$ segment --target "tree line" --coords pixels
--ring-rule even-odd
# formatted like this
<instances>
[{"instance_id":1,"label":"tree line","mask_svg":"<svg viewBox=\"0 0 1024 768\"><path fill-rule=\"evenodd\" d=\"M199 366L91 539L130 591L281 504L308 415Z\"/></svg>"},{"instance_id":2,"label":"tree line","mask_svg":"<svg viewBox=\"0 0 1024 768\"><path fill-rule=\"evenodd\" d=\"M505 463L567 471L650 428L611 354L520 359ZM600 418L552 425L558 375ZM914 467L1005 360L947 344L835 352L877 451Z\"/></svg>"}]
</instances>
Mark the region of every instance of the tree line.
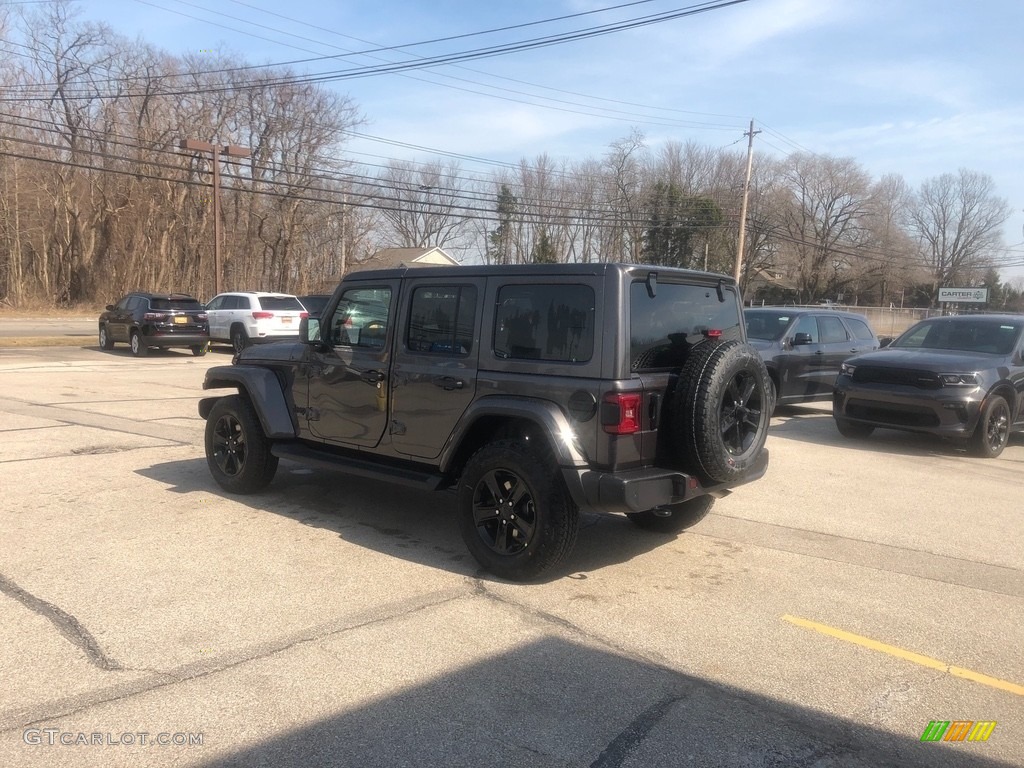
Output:
<instances>
[{"instance_id":1,"label":"tree line","mask_svg":"<svg viewBox=\"0 0 1024 768\"><path fill-rule=\"evenodd\" d=\"M229 53L176 55L119 36L103 25L77 19L72 4L57 2L0 17L0 31L24 52L0 61L0 300L12 305L104 303L130 289L179 290L205 298L213 296L213 208L210 187L212 157L179 149L182 138L247 147L249 158L222 158L223 287L304 293L322 290L346 271L370 264L378 248L438 246L467 262L508 263L620 261L733 272L746 170L744 153L672 141L652 148L637 130L613 143L602 157L556 161L544 154L482 174L465 171L456 159L359 163L345 156L346 144L366 120L352 99L282 69L253 68ZM1001 230L1011 210L987 175L966 169L942 174L912 189L897 174L874 179L855 160L799 151L783 158L757 156L750 182L743 281L748 297L810 304L826 299L853 304L934 305L939 287L988 285L991 303L1017 309L1022 287L1000 283Z\"/></svg>"}]
</instances>

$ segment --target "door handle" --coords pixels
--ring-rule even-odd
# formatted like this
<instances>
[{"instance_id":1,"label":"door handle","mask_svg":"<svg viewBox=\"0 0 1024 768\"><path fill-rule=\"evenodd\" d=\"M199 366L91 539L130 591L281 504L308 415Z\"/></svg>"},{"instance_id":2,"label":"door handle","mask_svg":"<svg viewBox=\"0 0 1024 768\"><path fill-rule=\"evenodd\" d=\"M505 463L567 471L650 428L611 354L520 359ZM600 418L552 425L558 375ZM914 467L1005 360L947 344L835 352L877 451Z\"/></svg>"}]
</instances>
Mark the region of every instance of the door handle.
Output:
<instances>
[{"instance_id":1,"label":"door handle","mask_svg":"<svg viewBox=\"0 0 1024 768\"><path fill-rule=\"evenodd\" d=\"M433 382L435 385L442 388L446 391L450 391L463 388L465 383L463 380L454 378L449 376L445 376L447 377L435 378Z\"/></svg>"},{"instance_id":2,"label":"door handle","mask_svg":"<svg viewBox=\"0 0 1024 768\"><path fill-rule=\"evenodd\" d=\"M824 351L822 350L816 350L814 354L819 356L824 355Z\"/></svg>"},{"instance_id":3,"label":"door handle","mask_svg":"<svg viewBox=\"0 0 1024 768\"><path fill-rule=\"evenodd\" d=\"M380 370L369 370L362 373L360 377L364 381L371 384L376 384L383 381L385 379L385 375Z\"/></svg>"}]
</instances>

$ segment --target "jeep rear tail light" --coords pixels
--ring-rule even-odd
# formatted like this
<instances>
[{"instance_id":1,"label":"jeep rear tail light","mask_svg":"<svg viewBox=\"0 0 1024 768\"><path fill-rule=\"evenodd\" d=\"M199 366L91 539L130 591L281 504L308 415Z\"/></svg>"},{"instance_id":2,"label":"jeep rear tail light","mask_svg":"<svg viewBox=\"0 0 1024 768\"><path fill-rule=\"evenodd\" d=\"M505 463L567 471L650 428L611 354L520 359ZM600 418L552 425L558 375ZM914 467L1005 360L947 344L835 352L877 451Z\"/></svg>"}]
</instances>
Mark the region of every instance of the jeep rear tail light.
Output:
<instances>
[{"instance_id":1,"label":"jeep rear tail light","mask_svg":"<svg viewBox=\"0 0 1024 768\"><path fill-rule=\"evenodd\" d=\"M262 319L270 319L274 317L274 313L266 311L252 311L252 317L257 320Z\"/></svg>"},{"instance_id":2,"label":"jeep rear tail light","mask_svg":"<svg viewBox=\"0 0 1024 768\"><path fill-rule=\"evenodd\" d=\"M601 421L604 431L610 434L624 435L639 432L641 428L640 417L642 398L641 393L619 393L613 392L606 394L602 402L601 413Z\"/></svg>"},{"instance_id":3,"label":"jeep rear tail light","mask_svg":"<svg viewBox=\"0 0 1024 768\"><path fill-rule=\"evenodd\" d=\"M300 313L300 319L308 319L309 317L309 313L305 311L304 311Z\"/></svg>"}]
</instances>

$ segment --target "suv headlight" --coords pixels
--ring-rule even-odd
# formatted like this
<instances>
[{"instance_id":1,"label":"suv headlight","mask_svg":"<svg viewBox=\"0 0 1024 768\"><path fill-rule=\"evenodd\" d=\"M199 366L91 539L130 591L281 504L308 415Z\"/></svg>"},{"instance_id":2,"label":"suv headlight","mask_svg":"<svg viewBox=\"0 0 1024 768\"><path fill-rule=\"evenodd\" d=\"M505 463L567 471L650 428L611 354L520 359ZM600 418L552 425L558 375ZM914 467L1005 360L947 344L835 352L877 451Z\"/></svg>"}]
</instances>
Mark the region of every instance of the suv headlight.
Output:
<instances>
[{"instance_id":1,"label":"suv headlight","mask_svg":"<svg viewBox=\"0 0 1024 768\"><path fill-rule=\"evenodd\" d=\"M977 374L973 373L940 373L939 378L944 386L978 386L979 383Z\"/></svg>"},{"instance_id":2,"label":"suv headlight","mask_svg":"<svg viewBox=\"0 0 1024 768\"><path fill-rule=\"evenodd\" d=\"M842 363L840 366L840 374L850 376L852 377L856 369L856 365L854 365L847 363Z\"/></svg>"}]
</instances>

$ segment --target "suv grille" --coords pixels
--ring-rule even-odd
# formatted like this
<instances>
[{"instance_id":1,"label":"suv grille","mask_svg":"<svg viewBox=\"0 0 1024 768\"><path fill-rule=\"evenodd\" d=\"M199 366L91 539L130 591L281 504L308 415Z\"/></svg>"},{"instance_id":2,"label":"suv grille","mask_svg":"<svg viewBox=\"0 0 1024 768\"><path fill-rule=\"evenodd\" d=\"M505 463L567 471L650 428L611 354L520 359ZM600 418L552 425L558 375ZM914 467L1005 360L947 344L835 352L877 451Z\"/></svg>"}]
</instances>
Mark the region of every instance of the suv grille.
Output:
<instances>
[{"instance_id":1,"label":"suv grille","mask_svg":"<svg viewBox=\"0 0 1024 768\"><path fill-rule=\"evenodd\" d=\"M881 366L859 365L855 370L852 378L855 383L872 383L915 387L921 389L939 389L942 385L936 373L924 370L891 368Z\"/></svg>"}]
</instances>

